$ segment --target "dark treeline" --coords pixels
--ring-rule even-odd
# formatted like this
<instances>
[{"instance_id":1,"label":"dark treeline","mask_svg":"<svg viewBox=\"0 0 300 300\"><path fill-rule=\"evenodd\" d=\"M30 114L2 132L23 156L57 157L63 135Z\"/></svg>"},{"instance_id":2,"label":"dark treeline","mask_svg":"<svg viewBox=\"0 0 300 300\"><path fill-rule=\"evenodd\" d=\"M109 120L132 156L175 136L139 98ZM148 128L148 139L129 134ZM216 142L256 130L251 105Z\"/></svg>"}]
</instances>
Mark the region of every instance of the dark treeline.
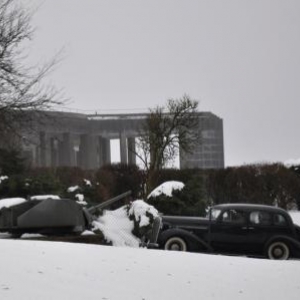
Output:
<instances>
[{"instance_id":1,"label":"dark treeline","mask_svg":"<svg viewBox=\"0 0 300 300\"><path fill-rule=\"evenodd\" d=\"M281 164L259 164L255 165L247 165L239 167L227 168L223 170L211 171L209 175L208 192L211 198L214 203L239 202L268 204L271 205L277 205L283 208L288 209L295 207L297 204L300 208L300 178L298 168L294 167L289 168Z\"/></svg>"},{"instance_id":2,"label":"dark treeline","mask_svg":"<svg viewBox=\"0 0 300 300\"><path fill-rule=\"evenodd\" d=\"M158 185L166 181L174 180L183 182L185 186L184 190L174 192L172 197L162 196L146 200L160 211L166 214L187 215L204 215L207 207L214 204L225 203L254 203L276 205L286 209L300 207L300 166L287 167L281 164L258 164L214 170L188 169L184 170L168 169L158 172L156 180ZM23 197L27 198L33 195L54 194L75 199L77 194L83 194L86 201L90 204L98 203L129 190L132 190L132 199L147 199L145 192L145 185L146 177L143 170L134 165L117 164L107 165L95 171L85 171L78 168L61 167L57 168L30 168L23 166L22 161L15 158L13 164L8 165L9 159L0 160L0 199L10 197ZM77 186L77 189L70 191L69 187Z\"/></svg>"},{"instance_id":3,"label":"dark treeline","mask_svg":"<svg viewBox=\"0 0 300 300\"><path fill-rule=\"evenodd\" d=\"M207 207L215 204L226 203L252 203L274 205L287 209L293 209L300 208L300 167L295 166L289 167L277 163L275 164L263 164L247 165L216 170L165 170L160 179L160 183L169 180L180 180L186 184L185 188L180 192L173 193L172 199L162 196L157 199L149 199L157 208L166 213L190 215L204 215Z\"/></svg>"}]
</instances>

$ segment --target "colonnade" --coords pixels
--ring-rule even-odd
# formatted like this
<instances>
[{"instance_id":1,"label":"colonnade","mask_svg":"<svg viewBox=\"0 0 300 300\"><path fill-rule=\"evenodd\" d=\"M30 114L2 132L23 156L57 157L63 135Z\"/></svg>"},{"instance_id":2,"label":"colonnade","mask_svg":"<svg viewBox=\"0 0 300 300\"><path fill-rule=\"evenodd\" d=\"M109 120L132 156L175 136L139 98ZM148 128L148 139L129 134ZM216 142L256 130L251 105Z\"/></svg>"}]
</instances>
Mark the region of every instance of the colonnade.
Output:
<instances>
[{"instance_id":1,"label":"colonnade","mask_svg":"<svg viewBox=\"0 0 300 300\"><path fill-rule=\"evenodd\" d=\"M28 145L22 141L22 146L25 154L31 161L33 166L43 166L47 167L66 166L77 166L83 169L95 169L111 162L111 140L118 139L120 144L120 162L127 164L136 164L136 156L132 150L136 148L135 139L141 135L141 131L148 114L115 114L91 115L63 112L49 112L47 117L42 123L40 120L43 116L36 115L35 128L35 132L29 132L23 131L27 141L32 140ZM179 151L180 168L201 168L205 169L220 168L224 168L223 120L209 112L198 112L199 128L194 130L199 130L201 134L201 140L194 149L192 153L186 153Z\"/></svg>"},{"instance_id":2,"label":"colonnade","mask_svg":"<svg viewBox=\"0 0 300 300\"><path fill-rule=\"evenodd\" d=\"M114 136L104 136L93 134L76 134L68 132L58 133L45 132L43 131L39 133L39 141L32 149L32 161L34 165L45 167L68 166L72 167L77 166L86 169L94 169L111 162L111 151L110 140L117 138ZM120 163L135 164L136 162L136 157L134 152L135 148L135 137L126 135L126 132L121 132L118 137L120 141Z\"/></svg>"}]
</instances>

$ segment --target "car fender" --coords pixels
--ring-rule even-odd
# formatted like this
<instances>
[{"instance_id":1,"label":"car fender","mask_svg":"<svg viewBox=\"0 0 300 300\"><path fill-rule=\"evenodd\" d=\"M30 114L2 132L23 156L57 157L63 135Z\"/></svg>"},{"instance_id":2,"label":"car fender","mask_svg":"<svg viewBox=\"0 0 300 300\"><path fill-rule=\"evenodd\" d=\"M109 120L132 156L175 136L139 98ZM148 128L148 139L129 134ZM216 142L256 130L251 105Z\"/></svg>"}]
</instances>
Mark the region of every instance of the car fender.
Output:
<instances>
[{"instance_id":1,"label":"car fender","mask_svg":"<svg viewBox=\"0 0 300 300\"><path fill-rule=\"evenodd\" d=\"M171 237L176 236L180 237L184 239L188 242L196 243L199 244L204 247L204 249L210 252L213 252L213 250L209 244L194 234L186 230L178 228L170 228L172 229L168 229L160 233L158 240L160 245L163 245L166 240Z\"/></svg>"},{"instance_id":2,"label":"car fender","mask_svg":"<svg viewBox=\"0 0 300 300\"><path fill-rule=\"evenodd\" d=\"M298 251L300 251L300 242L293 238L288 236L280 235L276 235L272 237L265 243L265 251L267 251L268 246L272 243L276 241L281 241L285 242L289 245L291 246Z\"/></svg>"}]
</instances>

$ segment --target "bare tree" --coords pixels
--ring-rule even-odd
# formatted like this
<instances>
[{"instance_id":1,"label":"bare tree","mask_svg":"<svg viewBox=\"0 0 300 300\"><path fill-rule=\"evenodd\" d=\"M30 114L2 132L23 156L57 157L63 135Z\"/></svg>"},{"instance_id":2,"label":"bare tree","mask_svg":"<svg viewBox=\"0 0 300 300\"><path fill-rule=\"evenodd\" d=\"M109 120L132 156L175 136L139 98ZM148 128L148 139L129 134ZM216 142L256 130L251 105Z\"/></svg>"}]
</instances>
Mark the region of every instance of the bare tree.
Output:
<instances>
[{"instance_id":1,"label":"bare tree","mask_svg":"<svg viewBox=\"0 0 300 300\"><path fill-rule=\"evenodd\" d=\"M165 107L161 107L159 106L154 109L150 109L150 113L141 129L140 136L137 142L135 153L141 161L146 173L146 179L147 191L153 188L155 184L157 173L179 154L179 149L184 152L189 153L193 150L196 145L200 140L200 133L198 128L199 124L199 118L197 112L198 102L190 99L186 94L181 99L169 99Z\"/></svg>"},{"instance_id":2,"label":"bare tree","mask_svg":"<svg viewBox=\"0 0 300 300\"><path fill-rule=\"evenodd\" d=\"M30 117L29 111L46 110L55 105L62 102L55 100L56 93L54 89L50 87L44 87L41 83L44 78L57 62L56 58L47 64L38 68L30 68L25 66L24 57L22 46L24 42L31 40L33 32L31 25L31 20L32 14L28 11L15 0L0 0L0 130L1 134L6 134L10 135L18 132L18 129L24 126Z\"/></svg>"}]
</instances>

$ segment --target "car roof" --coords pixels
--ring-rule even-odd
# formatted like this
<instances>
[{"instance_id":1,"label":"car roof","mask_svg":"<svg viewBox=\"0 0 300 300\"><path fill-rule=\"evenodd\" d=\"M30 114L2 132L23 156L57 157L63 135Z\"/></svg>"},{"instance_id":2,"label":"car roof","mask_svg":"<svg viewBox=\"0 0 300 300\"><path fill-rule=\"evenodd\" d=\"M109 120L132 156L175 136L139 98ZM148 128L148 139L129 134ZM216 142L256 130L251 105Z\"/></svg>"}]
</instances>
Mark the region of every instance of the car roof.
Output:
<instances>
[{"instance_id":1,"label":"car roof","mask_svg":"<svg viewBox=\"0 0 300 300\"><path fill-rule=\"evenodd\" d=\"M213 208L217 208L222 209L226 208L231 209L253 210L257 209L258 210L263 210L268 211L279 212L288 213L283 209L278 207L267 205L258 204L242 203L229 203L225 204L222 204L214 205Z\"/></svg>"}]
</instances>

